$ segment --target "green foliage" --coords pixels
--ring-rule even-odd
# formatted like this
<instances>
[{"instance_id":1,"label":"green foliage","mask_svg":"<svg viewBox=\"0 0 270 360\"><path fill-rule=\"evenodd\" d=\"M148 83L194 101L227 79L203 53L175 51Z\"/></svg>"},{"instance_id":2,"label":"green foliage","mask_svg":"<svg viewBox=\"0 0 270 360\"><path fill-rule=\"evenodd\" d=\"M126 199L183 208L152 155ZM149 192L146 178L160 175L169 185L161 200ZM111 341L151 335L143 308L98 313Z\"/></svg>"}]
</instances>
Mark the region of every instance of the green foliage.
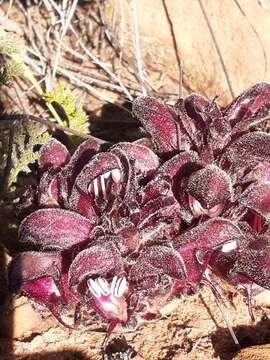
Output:
<instances>
[{"instance_id":1,"label":"green foliage","mask_svg":"<svg viewBox=\"0 0 270 360\"><path fill-rule=\"evenodd\" d=\"M4 182L7 191L13 190L13 184L16 183L18 175L22 172L27 173L31 172L29 165L34 163L39 157L39 147L49 139L49 135L45 126L27 119L16 119L16 115L14 115L14 121L9 121L1 120L0 125L0 164L2 169L4 167L2 185Z\"/></svg>"},{"instance_id":2,"label":"green foliage","mask_svg":"<svg viewBox=\"0 0 270 360\"><path fill-rule=\"evenodd\" d=\"M11 59L7 61L6 61L4 65L4 66L1 67L0 74L0 84L5 85L9 85L11 82L13 77L16 76L21 75L22 71L23 71L22 66L21 64Z\"/></svg>"},{"instance_id":3,"label":"green foliage","mask_svg":"<svg viewBox=\"0 0 270 360\"><path fill-rule=\"evenodd\" d=\"M18 55L19 51L16 37L14 35L2 30L0 33L0 85L9 85L11 81L13 76L17 76L22 74L24 70L24 64L22 60Z\"/></svg>"},{"instance_id":4,"label":"green foliage","mask_svg":"<svg viewBox=\"0 0 270 360\"><path fill-rule=\"evenodd\" d=\"M0 53L5 54L10 56L14 53L19 53L18 42L14 34L1 30L0 33Z\"/></svg>"},{"instance_id":5,"label":"green foliage","mask_svg":"<svg viewBox=\"0 0 270 360\"><path fill-rule=\"evenodd\" d=\"M52 105L58 105L63 113L65 119L63 120L63 116L61 116L64 123L64 125L72 129L74 129L84 134L88 134L88 127L89 125L87 116L83 109L82 100L78 97L80 96L77 91L72 90L65 85L60 83L56 85L55 92L49 92L45 94L46 101Z\"/></svg>"}]
</instances>

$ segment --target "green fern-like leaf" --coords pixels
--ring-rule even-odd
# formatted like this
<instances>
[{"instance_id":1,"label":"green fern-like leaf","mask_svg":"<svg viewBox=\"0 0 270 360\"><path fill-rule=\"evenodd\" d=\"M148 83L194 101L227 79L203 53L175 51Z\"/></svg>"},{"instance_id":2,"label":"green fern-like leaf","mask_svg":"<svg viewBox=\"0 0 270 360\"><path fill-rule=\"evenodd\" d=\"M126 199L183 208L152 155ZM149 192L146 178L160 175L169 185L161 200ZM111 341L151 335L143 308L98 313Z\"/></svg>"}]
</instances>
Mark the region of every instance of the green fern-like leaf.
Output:
<instances>
[{"instance_id":1,"label":"green fern-like leaf","mask_svg":"<svg viewBox=\"0 0 270 360\"><path fill-rule=\"evenodd\" d=\"M19 75L25 77L33 86L36 90L40 96L45 96L42 88L32 72L31 67L27 66L23 59L19 45L19 42L15 36L3 30L0 30L0 85L9 85L13 77ZM55 119L59 124L63 126L64 124L53 107L50 103L46 102L48 108Z\"/></svg>"},{"instance_id":2,"label":"green fern-like leaf","mask_svg":"<svg viewBox=\"0 0 270 360\"><path fill-rule=\"evenodd\" d=\"M13 186L16 181L20 172L28 173L31 171L29 165L34 163L39 157L39 147L49 139L49 135L46 127L38 123L33 122L29 120L16 120L16 116L14 114L14 121L8 122L5 129L4 127L6 123L1 121L0 152L0 160L5 164L4 175L4 181L7 191L13 190Z\"/></svg>"},{"instance_id":3,"label":"green fern-like leaf","mask_svg":"<svg viewBox=\"0 0 270 360\"><path fill-rule=\"evenodd\" d=\"M24 64L22 60L19 55L18 42L14 35L2 30L0 33L0 85L9 85L11 81L14 76L22 75L24 71Z\"/></svg>"},{"instance_id":4,"label":"green fern-like leaf","mask_svg":"<svg viewBox=\"0 0 270 360\"><path fill-rule=\"evenodd\" d=\"M16 36L13 34L4 30L1 30L0 33L0 53L5 54L10 56L14 53L18 53L19 52L18 43Z\"/></svg>"},{"instance_id":5,"label":"green fern-like leaf","mask_svg":"<svg viewBox=\"0 0 270 360\"><path fill-rule=\"evenodd\" d=\"M21 75L23 71L23 69L22 64L19 63L11 59L7 61L0 72L0 84L7 85L9 85L11 82L13 77L16 76Z\"/></svg>"},{"instance_id":6,"label":"green fern-like leaf","mask_svg":"<svg viewBox=\"0 0 270 360\"><path fill-rule=\"evenodd\" d=\"M89 131L88 126L89 128L88 118L86 114L83 109L83 105L78 93L77 91L72 90L65 85L60 83L56 85L55 92L49 92L45 94L45 98L49 104L56 104L61 107L61 109L64 114L65 119L63 121L65 126L78 131L83 134L88 134Z\"/></svg>"}]
</instances>

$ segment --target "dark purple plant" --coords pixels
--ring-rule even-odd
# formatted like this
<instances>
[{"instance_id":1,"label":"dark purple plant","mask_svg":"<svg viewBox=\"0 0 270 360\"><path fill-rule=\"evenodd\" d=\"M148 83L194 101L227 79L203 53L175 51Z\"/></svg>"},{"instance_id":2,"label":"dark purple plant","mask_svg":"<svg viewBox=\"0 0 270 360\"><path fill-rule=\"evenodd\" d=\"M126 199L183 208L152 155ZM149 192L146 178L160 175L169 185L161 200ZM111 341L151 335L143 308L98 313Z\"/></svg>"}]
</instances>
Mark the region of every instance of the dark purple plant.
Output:
<instances>
[{"instance_id":1,"label":"dark purple plant","mask_svg":"<svg viewBox=\"0 0 270 360\"><path fill-rule=\"evenodd\" d=\"M209 285L220 302L218 290L211 276L212 272L244 291L250 301L251 285L270 289L270 226L270 136L266 131L266 119L270 110L270 85L262 83L254 86L235 99L225 110L221 110L215 102L195 94L179 100L174 107L168 106L150 97L140 97L133 103L133 113L142 123L151 139L142 139L132 143L120 143L111 147L107 144L89 140L80 145L71 157L65 147L53 138L41 150L39 166L41 175L38 190L38 210L30 213L21 223L19 231L19 241L32 250L18 254L13 260L9 268L10 285L13 290L21 292L39 304L49 309L59 321L67 325L62 318L67 310L74 309L74 327L83 323L82 312L84 308L109 323L109 333L118 323L125 327L134 328L141 322L159 317L161 308L177 297L194 293L203 284Z\"/></svg>"}]
</instances>

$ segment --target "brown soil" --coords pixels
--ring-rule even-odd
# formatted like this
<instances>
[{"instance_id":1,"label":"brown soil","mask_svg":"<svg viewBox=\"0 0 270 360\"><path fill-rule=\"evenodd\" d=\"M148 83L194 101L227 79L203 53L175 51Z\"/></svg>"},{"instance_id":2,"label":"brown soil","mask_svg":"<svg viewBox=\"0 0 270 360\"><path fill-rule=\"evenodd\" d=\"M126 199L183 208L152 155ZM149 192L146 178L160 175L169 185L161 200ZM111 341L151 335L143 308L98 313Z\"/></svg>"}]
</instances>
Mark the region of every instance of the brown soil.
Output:
<instances>
[{"instance_id":1,"label":"brown soil","mask_svg":"<svg viewBox=\"0 0 270 360\"><path fill-rule=\"evenodd\" d=\"M211 293L207 289L203 289L200 294L181 300L178 305L176 310L165 318L153 323L149 322L136 331L128 334L122 334L122 340L120 334L114 334L114 346L107 351L125 351L127 344L132 347L135 353L134 359L171 360L219 359L224 360L231 360L238 350L233 342ZM13 339L0 338L0 346L1 360L23 359L32 360L54 360L81 359L102 360L101 345L104 335L97 332L68 330L60 326L50 317L43 319L32 308L26 299L21 298L16 300L12 309L4 319L4 325L8 328L7 320L13 327ZM227 301L227 312L235 332L242 347L270 342L270 322L267 318L269 311L261 307L255 309L256 323L251 324L247 313L247 309L241 296L235 293L229 293L231 301ZM257 353L256 360L265 359L264 355L269 353L269 347ZM245 357L239 355L236 359L252 360L254 358L248 356L250 350L245 350ZM100 324L94 329L101 331L105 329Z\"/></svg>"}]
</instances>

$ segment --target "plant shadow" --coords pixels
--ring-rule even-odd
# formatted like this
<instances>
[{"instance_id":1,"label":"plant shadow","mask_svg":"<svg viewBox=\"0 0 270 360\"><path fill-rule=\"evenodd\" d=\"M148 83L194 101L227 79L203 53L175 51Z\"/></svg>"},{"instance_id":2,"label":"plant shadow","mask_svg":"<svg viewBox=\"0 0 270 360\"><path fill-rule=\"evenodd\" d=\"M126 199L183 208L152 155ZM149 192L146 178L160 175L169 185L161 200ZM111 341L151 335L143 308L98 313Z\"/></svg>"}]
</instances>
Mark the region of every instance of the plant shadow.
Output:
<instances>
[{"instance_id":1,"label":"plant shadow","mask_svg":"<svg viewBox=\"0 0 270 360\"><path fill-rule=\"evenodd\" d=\"M49 352L31 354L20 356L9 355L2 357L1 356L1 360L90 360L92 359L88 356L87 356L81 352L76 350L65 350L61 351Z\"/></svg>"},{"instance_id":2,"label":"plant shadow","mask_svg":"<svg viewBox=\"0 0 270 360\"><path fill-rule=\"evenodd\" d=\"M12 306L13 301L12 297L7 290L6 270L7 262L7 256L4 246L0 243L0 325L1 323L0 330L0 338L5 337L5 349L7 349L9 353L13 354L13 350L12 341L7 340L12 338L13 332L13 317L11 316L8 317L8 321L6 314ZM1 344L0 342L0 354L2 353Z\"/></svg>"},{"instance_id":3,"label":"plant shadow","mask_svg":"<svg viewBox=\"0 0 270 360\"><path fill-rule=\"evenodd\" d=\"M255 325L243 325L234 327L233 329L240 344L240 347L234 344L228 329L224 328L218 328L215 332L211 334L211 339L215 353L215 356L219 356L220 360L232 360L233 356L242 348L270 343L270 319L264 317Z\"/></svg>"},{"instance_id":4,"label":"plant shadow","mask_svg":"<svg viewBox=\"0 0 270 360\"><path fill-rule=\"evenodd\" d=\"M131 109L131 104L127 102L123 104L121 108L119 106L112 104L104 104L99 115L89 114L90 122L90 133L94 136L110 142L134 141L140 138L144 135L140 122L132 116Z\"/></svg>"}]
</instances>

